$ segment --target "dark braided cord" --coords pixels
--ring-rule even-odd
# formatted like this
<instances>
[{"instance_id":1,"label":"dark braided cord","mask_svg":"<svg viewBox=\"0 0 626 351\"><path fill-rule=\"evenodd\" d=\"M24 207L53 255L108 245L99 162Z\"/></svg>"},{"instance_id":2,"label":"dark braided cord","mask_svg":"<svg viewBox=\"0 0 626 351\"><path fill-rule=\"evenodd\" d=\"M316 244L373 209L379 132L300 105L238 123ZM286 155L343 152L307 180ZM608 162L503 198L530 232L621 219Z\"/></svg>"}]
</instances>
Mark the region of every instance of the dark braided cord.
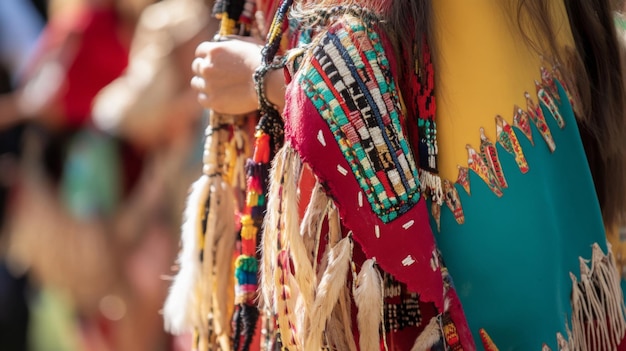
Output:
<instances>
[{"instance_id":1,"label":"dark braided cord","mask_svg":"<svg viewBox=\"0 0 626 351\"><path fill-rule=\"evenodd\" d=\"M277 152L283 142L284 136L284 124L281 116L275 105L270 102L267 98L265 90L265 78L270 70L281 69L285 67L286 61L286 57L282 57L269 64L262 64L258 67L253 76L256 90L259 101L259 106L261 117L257 126L257 130L259 130L270 136L270 149L273 153Z\"/></svg>"},{"instance_id":2,"label":"dark braided cord","mask_svg":"<svg viewBox=\"0 0 626 351\"><path fill-rule=\"evenodd\" d=\"M290 8L294 0L283 0L283 1L278 8L268 33L267 43L262 50L263 64L268 65L273 61L279 49L283 34L284 26Z\"/></svg>"}]
</instances>

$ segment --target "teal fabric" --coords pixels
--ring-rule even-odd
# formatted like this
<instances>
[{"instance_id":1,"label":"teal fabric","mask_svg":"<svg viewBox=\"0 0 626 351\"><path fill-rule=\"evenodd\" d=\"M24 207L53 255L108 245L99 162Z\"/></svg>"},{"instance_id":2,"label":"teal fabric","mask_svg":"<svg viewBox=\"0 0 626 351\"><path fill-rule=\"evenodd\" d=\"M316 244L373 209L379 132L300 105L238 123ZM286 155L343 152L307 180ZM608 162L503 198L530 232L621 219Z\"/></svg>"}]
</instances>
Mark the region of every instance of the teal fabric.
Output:
<instances>
[{"instance_id":1,"label":"teal fabric","mask_svg":"<svg viewBox=\"0 0 626 351\"><path fill-rule=\"evenodd\" d=\"M112 214L115 210L121 198L122 188L120 153L116 141L111 137L91 129L86 129L77 133L72 139L70 143L66 160L64 166L61 187L62 200L72 215L82 219L90 219Z\"/></svg>"},{"instance_id":2,"label":"teal fabric","mask_svg":"<svg viewBox=\"0 0 626 351\"><path fill-rule=\"evenodd\" d=\"M543 110L556 144L556 151L552 154L533 124L534 147L522 133L514 127L530 168L528 174L522 174L515 162L514 157L497 144L498 152L509 188L505 189L503 197L497 198L477 175L470 170L470 197L461 186L456 185L465 215L465 223L459 226L445 204L441 212L441 232L435 236L452 276L474 337L479 344L478 328L485 328L501 351L514 350L540 350L544 342L556 351L556 332L566 335L566 325L571 317L570 294L572 284L569 273L579 274L579 257L590 259L592 243L597 242L606 253L606 239L599 206L594 186L572 109L562 87L558 85L561 98L559 108L566 122L565 128L560 130L547 110Z\"/></svg>"}]
</instances>

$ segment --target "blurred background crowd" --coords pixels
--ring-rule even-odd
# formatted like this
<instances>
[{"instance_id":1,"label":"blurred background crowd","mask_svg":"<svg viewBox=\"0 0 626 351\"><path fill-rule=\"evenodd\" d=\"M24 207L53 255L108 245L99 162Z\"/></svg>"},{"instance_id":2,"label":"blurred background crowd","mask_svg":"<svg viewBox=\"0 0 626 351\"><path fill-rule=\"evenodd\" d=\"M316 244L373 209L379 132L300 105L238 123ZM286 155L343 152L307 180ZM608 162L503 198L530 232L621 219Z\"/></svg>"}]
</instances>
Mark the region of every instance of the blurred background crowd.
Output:
<instances>
[{"instance_id":1,"label":"blurred background crowd","mask_svg":"<svg viewBox=\"0 0 626 351\"><path fill-rule=\"evenodd\" d=\"M195 47L218 30L211 16L211 0L0 0L0 351L155 350L189 350L189 337L172 337L164 332L160 312L169 284L168 279L179 245L179 228L187 187L201 172L203 113L189 84ZM626 30L626 21L618 19L615 23Z\"/></svg>"},{"instance_id":2,"label":"blurred background crowd","mask_svg":"<svg viewBox=\"0 0 626 351\"><path fill-rule=\"evenodd\" d=\"M210 39L217 29L210 16L211 2L201 0L1 0L0 11L0 350L72 351L77 350L188 350L188 338L166 335L160 312L169 284L168 279L178 248L181 214L188 186L201 172L203 112L189 86L194 49L200 42Z\"/></svg>"}]
</instances>

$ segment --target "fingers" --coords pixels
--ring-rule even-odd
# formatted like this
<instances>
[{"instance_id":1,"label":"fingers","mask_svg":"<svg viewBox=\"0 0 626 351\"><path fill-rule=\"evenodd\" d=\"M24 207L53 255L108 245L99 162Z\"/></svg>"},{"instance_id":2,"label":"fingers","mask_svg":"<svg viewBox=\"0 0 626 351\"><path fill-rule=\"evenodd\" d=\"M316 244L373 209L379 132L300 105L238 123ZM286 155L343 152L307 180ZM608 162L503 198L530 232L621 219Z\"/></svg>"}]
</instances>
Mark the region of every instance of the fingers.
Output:
<instances>
[{"instance_id":1,"label":"fingers","mask_svg":"<svg viewBox=\"0 0 626 351\"><path fill-rule=\"evenodd\" d=\"M195 58L192 62L192 70L196 76L205 76L207 68L208 68L213 64L211 64L215 59L215 55L219 53L219 44L214 42L205 41L199 44L196 49L195 54Z\"/></svg>"},{"instance_id":2,"label":"fingers","mask_svg":"<svg viewBox=\"0 0 626 351\"><path fill-rule=\"evenodd\" d=\"M205 71L207 64L206 62L207 60L201 57L196 57L192 63L192 70L194 75L191 79L190 83L191 87L199 93L206 93L205 91L207 87L205 79Z\"/></svg>"},{"instance_id":3,"label":"fingers","mask_svg":"<svg viewBox=\"0 0 626 351\"><path fill-rule=\"evenodd\" d=\"M252 79L253 73L260 62L260 46L252 43L234 39L229 37L227 41L217 42L204 42L198 45L195 52L196 56L191 65L194 76L190 81L190 85L197 94L198 100L203 107L224 113L235 114L252 111L256 108L258 103Z\"/></svg>"},{"instance_id":4,"label":"fingers","mask_svg":"<svg viewBox=\"0 0 626 351\"><path fill-rule=\"evenodd\" d=\"M197 93L197 100L204 108L212 108L213 93L210 90L215 88L215 85L219 83L220 78L215 76L214 65L211 61L215 60L215 55L219 55L220 51L219 43L205 41L205 42L200 43L196 49L196 56L191 65L194 76L191 78L190 85ZM211 86L208 84L207 80L211 80Z\"/></svg>"},{"instance_id":5,"label":"fingers","mask_svg":"<svg viewBox=\"0 0 626 351\"><path fill-rule=\"evenodd\" d=\"M190 85L197 93L197 100L202 106L206 108L210 108L210 102L208 97L206 80L200 76L197 75L191 78Z\"/></svg>"},{"instance_id":6,"label":"fingers","mask_svg":"<svg viewBox=\"0 0 626 351\"><path fill-rule=\"evenodd\" d=\"M199 76L195 76L193 77L192 78L190 84L192 88L199 92L204 92L206 89L206 80Z\"/></svg>"},{"instance_id":7,"label":"fingers","mask_svg":"<svg viewBox=\"0 0 626 351\"><path fill-rule=\"evenodd\" d=\"M204 74L205 70L208 65L208 60L202 57L196 57L192 62L192 70L194 74L200 76Z\"/></svg>"},{"instance_id":8,"label":"fingers","mask_svg":"<svg viewBox=\"0 0 626 351\"><path fill-rule=\"evenodd\" d=\"M209 79L210 61L215 49L215 43L206 41L198 45L195 52L196 56L191 65L194 76L191 78L190 85L197 93L197 101L205 108L213 108L210 97L214 94L209 94L208 89L207 79Z\"/></svg>"},{"instance_id":9,"label":"fingers","mask_svg":"<svg viewBox=\"0 0 626 351\"><path fill-rule=\"evenodd\" d=\"M206 105L208 102L208 96L206 91L207 87L206 81L203 77L204 72L206 65L205 59L201 57L196 57L192 62L192 70L194 74L190 81L190 85L192 89L196 91L197 95L197 100L203 107L207 107Z\"/></svg>"},{"instance_id":10,"label":"fingers","mask_svg":"<svg viewBox=\"0 0 626 351\"><path fill-rule=\"evenodd\" d=\"M199 92L197 95L197 100L200 105L205 108L211 109L215 107L212 105L212 101L210 100L208 95L204 93Z\"/></svg>"},{"instance_id":11,"label":"fingers","mask_svg":"<svg viewBox=\"0 0 626 351\"><path fill-rule=\"evenodd\" d=\"M205 57L208 55L215 43L213 42L206 41L199 44L196 49L195 54L196 57Z\"/></svg>"}]
</instances>

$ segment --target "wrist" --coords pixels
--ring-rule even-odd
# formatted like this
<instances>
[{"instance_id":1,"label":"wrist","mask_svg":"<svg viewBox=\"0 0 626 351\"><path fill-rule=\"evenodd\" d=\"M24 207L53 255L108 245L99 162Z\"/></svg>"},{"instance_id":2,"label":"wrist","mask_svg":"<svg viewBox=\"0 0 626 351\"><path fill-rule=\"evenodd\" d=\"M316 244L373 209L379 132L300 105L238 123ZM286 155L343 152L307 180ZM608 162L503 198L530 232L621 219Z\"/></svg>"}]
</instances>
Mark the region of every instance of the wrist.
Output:
<instances>
[{"instance_id":1,"label":"wrist","mask_svg":"<svg viewBox=\"0 0 626 351\"><path fill-rule=\"evenodd\" d=\"M266 96L269 102L276 107L276 108L281 114L284 108L285 100L285 83L284 74L282 69L273 69L268 72L266 78L264 82L265 86Z\"/></svg>"},{"instance_id":2,"label":"wrist","mask_svg":"<svg viewBox=\"0 0 626 351\"><path fill-rule=\"evenodd\" d=\"M285 83L283 75L283 70L285 63L285 59L282 58L269 64L261 64L256 70L254 74L253 79L259 104L259 109L262 111L266 111L274 109L280 113L284 107L284 101Z\"/></svg>"}]
</instances>

